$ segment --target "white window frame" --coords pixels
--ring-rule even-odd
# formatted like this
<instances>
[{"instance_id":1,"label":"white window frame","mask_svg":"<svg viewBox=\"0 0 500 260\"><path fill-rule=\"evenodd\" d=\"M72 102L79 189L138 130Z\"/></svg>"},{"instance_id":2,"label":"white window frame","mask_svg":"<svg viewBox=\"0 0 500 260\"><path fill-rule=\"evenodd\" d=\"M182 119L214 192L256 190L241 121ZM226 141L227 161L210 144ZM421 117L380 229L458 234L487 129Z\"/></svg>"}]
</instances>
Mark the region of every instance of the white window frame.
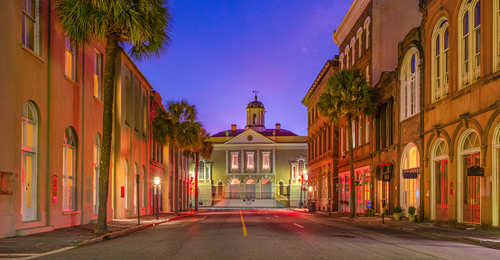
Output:
<instances>
[{"instance_id":1,"label":"white window frame","mask_svg":"<svg viewBox=\"0 0 500 260\"><path fill-rule=\"evenodd\" d=\"M199 161L198 170L198 180L205 180L205 162L202 160ZM201 170L203 171L200 171Z\"/></svg>"},{"instance_id":2,"label":"white window frame","mask_svg":"<svg viewBox=\"0 0 500 260\"><path fill-rule=\"evenodd\" d=\"M359 116L358 127L358 146L361 146L362 144L362 116Z\"/></svg>"},{"instance_id":3,"label":"white window frame","mask_svg":"<svg viewBox=\"0 0 500 260\"><path fill-rule=\"evenodd\" d=\"M478 53L476 53L477 44L477 35L480 35L481 26L482 20L480 16L480 25L475 28L475 7L479 0L473 0L468 4L468 0L464 0L461 5L458 17L459 19L458 25L459 45L458 51L459 63L459 89L462 89L474 83L481 75L481 55L480 48ZM464 36L464 16L468 11L468 23L467 25L468 33ZM482 45L479 37L479 48ZM469 53L466 58L464 52Z\"/></svg>"},{"instance_id":4,"label":"white window frame","mask_svg":"<svg viewBox=\"0 0 500 260\"><path fill-rule=\"evenodd\" d=\"M346 57L345 67L347 70L350 66L348 65L350 65L349 62L349 56L350 52L349 54L350 48L348 44L345 49L345 59Z\"/></svg>"},{"instance_id":5,"label":"white window frame","mask_svg":"<svg viewBox=\"0 0 500 260\"><path fill-rule=\"evenodd\" d=\"M41 10L39 0L22 0L22 44L26 47L31 50L35 53L41 56L41 45L40 20L40 16ZM32 31L30 31L30 24L32 24Z\"/></svg>"},{"instance_id":6,"label":"white window frame","mask_svg":"<svg viewBox=\"0 0 500 260\"><path fill-rule=\"evenodd\" d=\"M340 131L341 131L340 135L341 133L341 137L339 141L341 146L341 152L343 153L345 152L344 145L344 128L341 128Z\"/></svg>"},{"instance_id":7,"label":"white window frame","mask_svg":"<svg viewBox=\"0 0 500 260\"><path fill-rule=\"evenodd\" d=\"M433 32L432 41L432 53L433 57L432 64L432 101L435 102L440 100L448 96L449 92L449 23L445 17L441 17L436 24ZM445 46L446 32L448 32L448 48L443 47ZM437 42L439 36L439 46L437 46Z\"/></svg>"},{"instance_id":8,"label":"white window frame","mask_svg":"<svg viewBox=\"0 0 500 260\"><path fill-rule=\"evenodd\" d=\"M370 32L369 25L370 27L371 18L369 17L367 17L364 23L364 29L366 32L366 48L367 50L370 46L370 39L369 41Z\"/></svg>"},{"instance_id":9,"label":"white window frame","mask_svg":"<svg viewBox=\"0 0 500 260\"><path fill-rule=\"evenodd\" d=\"M351 130L352 134L353 142L353 149L356 148L356 125L355 120L352 120L351 122L352 126Z\"/></svg>"},{"instance_id":10,"label":"white window frame","mask_svg":"<svg viewBox=\"0 0 500 260\"><path fill-rule=\"evenodd\" d=\"M76 155L77 149L76 144L75 135L72 129L68 127L65 132L65 136L63 144L63 200L62 211L72 211L76 210ZM68 165L69 154L70 149L72 156L71 160L72 164ZM69 180L71 179L72 185L68 185ZM67 174L71 170L71 177ZM70 191L69 189L73 189Z\"/></svg>"},{"instance_id":11,"label":"white window frame","mask_svg":"<svg viewBox=\"0 0 500 260\"><path fill-rule=\"evenodd\" d=\"M100 158L101 138L98 132L95 136L94 147L94 155L93 170L94 176L93 187L93 201L94 215L98 215L99 197L99 180L100 162Z\"/></svg>"},{"instance_id":12,"label":"white window frame","mask_svg":"<svg viewBox=\"0 0 500 260\"><path fill-rule=\"evenodd\" d=\"M247 152L247 169L253 170L254 168L255 163L254 158L254 152Z\"/></svg>"},{"instance_id":13,"label":"white window frame","mask_svg":"<svg viewBox=\"0 0 500 260\"><path fill-rule=\"evenodd\" d=\"M360 27L357 32L356 36L358 43L358 58L361 58L362 52L362 35L363 29L364 28Z\"/></svg>"},{"instance_id":14,"label":"white window frame","mask_svg":"<svg viewBox=\"0 0 500 260\"><path fill-rule=\"evenodd\" d=\"M420 70L419 66L420 62L419 54L418 50L414 47L408 51L403 60L401 72L400 76L401 86L401 98L402 102L401 107L401 121L413 116L419 113L420 105L419 106L420 92ZM415 58L414 70L412 73L412 60L413 54Z\"/></svg>"},{"instance_id":15,"label":"white window frame","mask_svg":"<svg viewBox=\"0 0 500 260\"><path fill-rule=\"evenodd\" d=\"M351 48L352 56L352 66L354 66L355 62L355 52L356 48L355 47L356 39L354 36L351 40L350 44Z\"/></svg>"},{"instance_id":16,"label":"white window frame","mask_svg":"<svg viewBox=\"0 0 500 260\"><path fill-rule=\"evenodd\" d=\"M231 152L231 169L236 170L239 168L238 157L238 152Z\"/></svg>"},{"instance_id":17,"label":"white window frame","mask_svg":"<svg viewBox=\"0 0 500 260\"><path fill-rule=\"evenodd\" d=\"M339 60L340 64L340 70L344 69L344 53L341 53L340 56Z\"/></svg>"},{"instance_id":18,"label":"white window frame","mask_svg":"<svg viewBox=\"0 0 500 260\"><path fill-rule=\"evenodd\" d=\"M270 169L270 152L263 152L262 155L263 160L262 161L262 169ZM267 165L266 162L266 156L267 158Z\"/></svg>"}]
</instances>

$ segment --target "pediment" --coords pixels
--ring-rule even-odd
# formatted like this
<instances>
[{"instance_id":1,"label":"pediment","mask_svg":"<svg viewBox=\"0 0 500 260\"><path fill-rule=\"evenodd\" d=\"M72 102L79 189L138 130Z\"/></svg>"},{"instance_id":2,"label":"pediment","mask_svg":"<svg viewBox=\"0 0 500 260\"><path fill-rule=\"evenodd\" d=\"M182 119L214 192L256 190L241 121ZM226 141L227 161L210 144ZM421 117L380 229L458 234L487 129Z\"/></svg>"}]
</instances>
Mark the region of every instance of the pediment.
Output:
<instances>
[{"instance_id":1,"label":"pediment","mask_svg":"<svg viewBox=\"0 0 500 260\"><path fill-rule=\"evenodd\" d=\"M275 142L252 129L248 129L236 136L226 142L226 144L275 144Z\"/></svg>"}]
</instances>

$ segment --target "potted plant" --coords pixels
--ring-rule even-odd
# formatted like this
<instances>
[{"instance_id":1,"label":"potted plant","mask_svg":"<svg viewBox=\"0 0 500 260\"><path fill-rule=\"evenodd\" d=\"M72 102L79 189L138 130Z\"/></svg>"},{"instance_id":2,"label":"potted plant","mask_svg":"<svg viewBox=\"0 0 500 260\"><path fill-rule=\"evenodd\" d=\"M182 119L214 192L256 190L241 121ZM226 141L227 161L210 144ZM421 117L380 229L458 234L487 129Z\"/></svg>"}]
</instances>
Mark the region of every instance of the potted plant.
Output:
<instances>
[{"instance_id":1,"label":"potted plant","mask_svg":"<svg viewBox=\"0 0 500 260\"><path fill-rule=\"evenodd\" d=\"M393 213L395 220L400 220L401 216L401 214L402 210L400 206L398 205L399 206L395 206L393 212L395 213Z\"/></svg>"},{"instance_id":2,"label":"potted plant","mask_svg":"<svg viewBox=\"0 0 500 260\"><path fill-rule=\"evenodd\" d=\"M409 218L410 222L416 222L416 214L415 216L416 208L412 206L408 208L408 210Z\"/></svg>"}]
</instances>

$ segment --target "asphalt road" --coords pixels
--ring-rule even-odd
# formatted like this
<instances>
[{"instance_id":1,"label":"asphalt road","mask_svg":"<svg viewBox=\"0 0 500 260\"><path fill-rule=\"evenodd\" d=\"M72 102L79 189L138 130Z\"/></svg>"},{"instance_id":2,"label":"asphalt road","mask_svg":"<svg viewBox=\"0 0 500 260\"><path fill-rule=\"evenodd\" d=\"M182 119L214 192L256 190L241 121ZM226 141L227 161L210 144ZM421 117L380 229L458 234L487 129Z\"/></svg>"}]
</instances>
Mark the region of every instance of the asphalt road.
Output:
<instances>
[{"instance_id":1,"label":"asphalt road","mask_svg":"<svg viewBox=\"0 0 500 260\"><path fill-rule=\"evenodd\" d=\"M212 210L203 212L195 216L163 224L100 243L83 246L43 257L38 259L215 259L219 260L224 259L483 259L500 259L500 251L483 247L441 240L422 234L407 231L335 220L288 210Z\"/></svg>"}]
</instances>

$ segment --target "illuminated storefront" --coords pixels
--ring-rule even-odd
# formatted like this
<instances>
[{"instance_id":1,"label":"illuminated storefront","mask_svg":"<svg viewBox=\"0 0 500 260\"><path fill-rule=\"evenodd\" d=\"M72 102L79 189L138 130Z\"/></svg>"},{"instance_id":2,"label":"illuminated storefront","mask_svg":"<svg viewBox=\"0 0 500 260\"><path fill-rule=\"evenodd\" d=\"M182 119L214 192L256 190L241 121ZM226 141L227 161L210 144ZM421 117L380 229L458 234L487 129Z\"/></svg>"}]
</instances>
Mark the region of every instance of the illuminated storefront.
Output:
<instances>
[{"instance_id":1,"label":"illuminated storefront","mask_svg":"<svg viewBox=\"0 0 500 260\"><path fill-rule=\"evenodd\" d=\"M403 152L401 165L402 169L401 174L401 206L405 212L411 206L415 207L418 212L419 202L419 193L420 163L420 157L419 152L416 146L412 142L406 146Z\"/></svg>"}]
</instances>

